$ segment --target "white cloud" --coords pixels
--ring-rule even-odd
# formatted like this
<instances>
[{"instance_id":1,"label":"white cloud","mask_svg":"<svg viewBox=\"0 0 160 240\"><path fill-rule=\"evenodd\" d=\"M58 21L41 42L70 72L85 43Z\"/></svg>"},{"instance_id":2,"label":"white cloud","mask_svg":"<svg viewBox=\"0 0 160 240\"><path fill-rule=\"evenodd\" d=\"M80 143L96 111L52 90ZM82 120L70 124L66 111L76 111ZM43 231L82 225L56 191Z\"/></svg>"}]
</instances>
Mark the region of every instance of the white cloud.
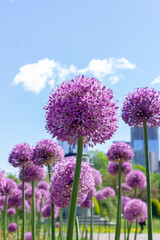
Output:
<instances>
[{"instance_id":1,"label":"white cloud","mask_svg":"<svg viewBox=\"0 0 160 240\"><path fill-rule=\"evenodd\" d=\"M109 76L108 81L112 84L116 84L119 80L121 76L116 75L117 71L128 69L135 69L136 66L124 58L117 59L113 58L105 59L102 60L98 59L92 59L86 67L79 69L74 65L66 66L57 61L46 59L41 60L36 63L24 65L25 66L21 67L19 73L15 76L14 81L15 85L16 84L22 83L26 91L32 91L38 94L48 84L53 88L59 83L65 80L69 80L72 76L84 74L94 76L102 80L107 76Z\"/></svg>"},{"instance_id":2,"label":"white cloud","mask_svg":"<svg viewBox=\"0 0 160 240\"><path fill-rule=\"evenodd\" d=\"M158 83L159 85L160 81L160 76L158 76L158 77L154 79L151 83L151 85L157 84Z\"/></svg>"}]
</instances>

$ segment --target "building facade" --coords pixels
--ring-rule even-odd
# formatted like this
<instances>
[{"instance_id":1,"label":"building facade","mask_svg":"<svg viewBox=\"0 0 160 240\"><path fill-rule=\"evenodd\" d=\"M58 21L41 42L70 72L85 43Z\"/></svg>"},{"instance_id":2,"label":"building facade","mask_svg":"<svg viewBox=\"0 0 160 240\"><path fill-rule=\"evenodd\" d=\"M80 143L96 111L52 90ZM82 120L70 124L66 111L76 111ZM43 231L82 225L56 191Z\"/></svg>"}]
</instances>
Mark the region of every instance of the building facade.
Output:
<instances>
[{"instance_id":1,"label":"building facade","mask_svg":"<svg viewBox=\"0 0 160 240\"><path fill-rule=\"evenodd\" d=\"M141 165L145 167L145 160L144 143L143 128L136 128L132 127L131 130L131 147L132 147L134 151L134 155L133 162L136 164ZM159 153L159 143L158 132L158 128L147 128L148 132L148 144L149 152L150 166L150 170L152 173L158 171Z\"/></svg>"}]
</instances>

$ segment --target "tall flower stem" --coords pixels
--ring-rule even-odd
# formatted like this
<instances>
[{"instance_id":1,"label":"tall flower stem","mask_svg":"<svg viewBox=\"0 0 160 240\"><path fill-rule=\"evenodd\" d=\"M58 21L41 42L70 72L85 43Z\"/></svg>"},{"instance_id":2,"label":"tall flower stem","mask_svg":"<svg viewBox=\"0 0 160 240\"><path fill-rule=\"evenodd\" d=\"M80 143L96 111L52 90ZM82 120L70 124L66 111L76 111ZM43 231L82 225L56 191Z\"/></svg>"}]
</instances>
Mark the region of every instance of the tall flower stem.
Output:
<instances>
[{"instance_id":1,"label":"tall flower stem","mask_svg":"<svg viewBox=\"0 0 160 240\"><path fill-rule=\"evenodd\" d=\"M128 231L127 240L129 240L129 238L131 227L132 223L129 223L128 227Z\"/></svg>"},{"instance_id":2,"label":"tall flower stem","mask_svg":"<svg viewBox=\"0 0 160 240\"><path fill-rule=\"evenodd\" d=\"M32 227L32 240L35 240L36 238L36 225L35 210L35 201L34 186L34 181L32 181L32 223L31 221Z\"/></svg>"},{"instance_id":3,"label":"tall flower stem","mask_svg":"<svg viewBox=\"0 0 160 240\"><path fill-rule=\"evenodd\" d=\"M100 217L99 221L99 225L98 230L97 240L99 240L100 231L101 223L101 201L99 202L100 210L100 216L98 217Z\"/></svg>"},{"instance_id":4,"label":"tall flower stem","mask_svg":"<svg viewBox=\"0 0 160 240\"><path fill-rule=\"evenodd\" d=\"M137 236L137 229L138 225L137 227L138 223L136 219L136 228L134 240L136 240Z\"/></svg>"},{"instance_id":5,"label":"tall flower stem","mask_svg":"<svg viewBox=\"0 0 160 240\"><path fill-rule=\"evenodd\" d=\"M145 120L143 122L144 138L145 154L146 171L147 185L147 202L148 218L148 240L152 240L153 238L152 219L152 213L151 196L151 188L150 171L150 164L149 160L148 145L148 141L147 128Z\"/></svg>"},{"instance_id":6,"label":"tall flower stem","mask_svg":"<svg viewBox=\"0 0 160 240\"><path fill-rule=\"evenodd\" d=\"M87 213L87 209L85 209L85 215L83 227L81 239L83 240L83 237L86 225L86 221Z\"/></svg>"},{"instance_id":7,"label":"tall flower stem","mask_svg":"<svg viewBox=\"0 0 160 240\"><path fill-rule=\"evenodd\" d=\"M119 162L119 170L118 185L119 183L118 188L118 205L117 214L117 218L116 229L115 240L119 240L120 239L121 225L121 217L122 201L122 196L121 181L121 162Z\"/></svg>"},{"instance_id":8,"label":"tall flower stem","mask_svg":"<svg viewBox=\"0 0 160 240\"><path fill-rule=\"evenodd\" d=\"M62 240L63 236L63 208L60 208L59 211L59 240Z\"/></svg>"},{"instance_id":9,"label":"tall flower stem","mask_svg":"<svg viewBox=\"0 0 160 240\"><path fill-rule=\"evenodd\" d=\"M77 201L78 193L79 183L81 168L82 159L83 149L83 137L79 137L78 142L77 158L76 163L74 178L73 184L73 188L72 193L70 206L69 211L68 225L67 230L67 235L66 239L68 240L72 240L73 239L73 235L74 227L75 217Z\"/></svg>"},{"instance_id":10,"label":"tall flower stem","mask_svg":"<svg viewBox=\"0 0 160 240\"><path fill-rule=\"evenodd\" d=\"M80 240L80 235L79 228L79 224L78 217L75 218L76 234L76 240Z\"/></svg>"},{"instance_id":11,"label":"tall flower stem","mask_svg":"<svg viewBox=\"0 0 160 240\"><path fill-rule=\"evenodd\" d=\"M109 225L108 223L109 231L109 240L110 240L110 224L111 220L110 207L110 198L109 196L108 202L109 216Z\"/></svg>"},{"instance_id":12,"label":"tall flower stem","mask_svg":"<svg viewBox=\"0 0 160 240\"><path fill-rule=\"evenodd\" d=\"M19 240L19 209L20 208L16 207L16 215L17 229L17 240Z\"/></svg>"},{"instance_id":13,"label":"tall flower stem","mask_svg":"<svg viewBox=\"0 0 160 240\"><path fill-rule=\"evenodd\" d=\"M25 197L24 190L25 192L24 181L24 175L25 167L23 164L22 171L22 231L21 235L22 233L21 238L23 240L25 240L25 235L24 237L25 233Z\"/></svg>"},{"instance_id":14,"label":"tall flower stem","mask_svg":"<svg viewBox=\"0 0 160 240\"><path fill-rule=\"evenodd\" d=\"M124 225L124 240L126 240L126 220L124 215L123 213ZM124 193L124 202L125 200L125 191Z\"/></svg>"},{"instance_id":15,"label":"tall flower stem","mask_svg":"<svg viewBox=\"0 0 160 240\"><path fill-rule=\"evenodd\" d=\"M90 240L93 240L93 212L92 199L92 190L90 194L91 196L91 215L90 228Z\"/></svg>"},{"instance_id":16,"label":"tall flower stem","mask_svg":"<svg viewBox=\"0 0 160 240\"><path fill-rule=\"evenodd\" d=\"M4 213L4 220L3 218L4 222L4 233L3 231L4 236L4 240L8 239L6 237L7 221L7 194L5 197Z\"/></svg>"},{"instance_id":17,"label":"tall flower stem","mask_svg":"<svg viewBox=\"0 0 160 240\"><path fill-rule=\"evenodd\" d=\"M55 240L55 226L54 211L54 205L55 204L51 203L51 240ZM49 180L50 182L51 177L51 173L50 175L51 171L51 168L49 164L48 166L48 170Z\"/></svg>"}]
</instances>

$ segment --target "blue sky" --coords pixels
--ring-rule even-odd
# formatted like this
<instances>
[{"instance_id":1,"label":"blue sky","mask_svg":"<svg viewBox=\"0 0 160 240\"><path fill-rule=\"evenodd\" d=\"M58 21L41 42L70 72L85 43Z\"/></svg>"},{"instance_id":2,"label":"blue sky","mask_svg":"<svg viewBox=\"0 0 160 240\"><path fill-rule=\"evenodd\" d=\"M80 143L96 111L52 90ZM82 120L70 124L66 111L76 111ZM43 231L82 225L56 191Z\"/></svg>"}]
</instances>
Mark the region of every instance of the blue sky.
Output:
<instances>
[{"instance_id":1,"label":"blue sky","mask_svg":"<svg viewBox=\"0 0 160 240\"><path fill-rule=\"evenodd\" d=\"M160 0L149 1L145 0L137 1L119 0L102 0L98 1L90 0L84 0L78 1L70 0L66 1L40 0L0 0L0 30L1 34L0 47L0 101L1 105L0 132L0 144L1 148L0 167L8 172L15 172L19 171L8 164L8 156L12 148L17 144L21 142L27 142L34 145L38 141L45 138L50 138L45 129L45 113L43 109L44 104L48 101L48 97L53 87L65 80L70 80L73 76L84 74L97 77L108 87L112 89L121 109L124 98L128 93L137 87L152 87L159 91L160 89L160 30L159 26L160 20ZM130 140L130 129L120 120L119 129L112 139L104 144L95 146L96 149L107 151L113 140Z\"/></svg>"}]
</instances>

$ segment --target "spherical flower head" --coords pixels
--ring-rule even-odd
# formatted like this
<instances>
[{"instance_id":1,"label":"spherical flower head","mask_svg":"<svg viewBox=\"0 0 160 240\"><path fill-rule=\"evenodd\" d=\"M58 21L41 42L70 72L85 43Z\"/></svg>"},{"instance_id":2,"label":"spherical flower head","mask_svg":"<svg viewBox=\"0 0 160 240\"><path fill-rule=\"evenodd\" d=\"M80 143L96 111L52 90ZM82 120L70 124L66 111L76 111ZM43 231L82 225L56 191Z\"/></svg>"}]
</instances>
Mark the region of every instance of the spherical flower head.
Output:
<instances>
[{"instance_id":1,"label":"spherical flower head","mask_svg":"<svg viewBox=\"0 0 160 240\"><path fill-rule=\"evenodd\" d=\"M131 191L132 188L126 183L122 183L121 185L122 189L122 192L127 192Z\"/></svg>"},{"instance_id":2,"label":"spherical flower head","mask_svg":"<svg viewBox=\"0 0 160 240\"><path fill-rule=\"evenodd\" d=\"M134 155L133 152L132 148L127 143L118 141L118 142L112 144L112 145L108 151L107 154L106 154L109 160L109 161L113 161L117 162L121 161L122 162L127 162L132 160Z\"/></svg>"},{"instance_id":3,"label":"spherical flower head","mask_svg":"<svg viewBox=\"0 0 160 240\"><path fill-rule=\"evenodd\" d=\"M31 186L29 183L25 182L24 183L24 189L27 190L27 189L32 187ZM22 182L20 182L17 186L18 189L21 190L22 190Z\"/></svg>"},{"instance_id":4,"label":"spherical flower head","mask_svg":"<svg viewBox=\"0 0 160 240\"><path fill-rule=\"evenodd\" d=\"M13 195L10 195L7 202L7 206L10 207L19 207L22 203L22 190L16 189L15 189L13 193L11 194Z\"/></svg>"},{"instance_id":5,"label":"spherical flower head","mask_svg":"<svg viewBox=\"0 0 160 240\"><path fill-rule=\"evenodd\" d=\"M124 212L124 208L127 203L131 200L131 198L127 196L122 196L122 212Z\"/></svg>"},{"instance_id":6,"label":"spherical flower head","mask_svg":"<svg viewBox=\"0 0 160 240\"><path fill-rule=\"evenodd\" d=\"M6 179L5 174L0 168L0 193L4 191L4 187L6 186Z\"/></svg>"},{"instance_id":7,"label":"spherical flower head","mask_svg":"<svg viewBox=\"0 0 160 240\"><path fill-rule=\"evenodd\" d=\"M2 191L1 192L2 195L7 195L8 196L12 194L15 190L17 187L17 186L15 181L9 178L6 178L6 185Z\"/></svg>"},{"instance_id":8,"label":"spherical flower head","mask_svg":"<svg viewBox=\"0 0 160 240\"><path fill-rule=\"evenodd\" d=\"M27 165L26 166L24 172L24 181L27 182L34 182L41 181L44 177L45 179L46 173L45 175L45 170L44 168L32 163L31 163ZM22 182L22 167L20 170L19 177Z\"/></svg>"},{"instance_id":9,"label":"spherical flower head","mask_svg":"<svg viewBox=\"0 0 160 240\"><path fill-rule=\"evenodd\" d=\"M10 215L15 215L16 214L16 210L14 208L10 208L7 210L7 214Z\"/></svg>"},{"instance_id":10,"label":"spherical flower head","mask_svg":"<svg viewBox=\"0 0 160 240\"><path fill-rule=\"evenodd\" d=\"M57 163L53 169L54 173L51 178L51 185L50 183L51 189L51 201L55 204L60 207L69 207L70 203L72 189L74 176L76 162L76 158L74 156L66 158L62 161ZM94 186L94 180L91 167L85 162L82 162L81 169L79 184L78 201L77 199L78 204L80 204L86 199L88 192L90 192Z\"/></svg>"},{"instance_id":11,"label":"spherical flower head","mask_svg":"<svg viewBox=\"0 0 160 240\"><path fill-rule=\"evenodd\" d=\"M126 179L126 183L132 188L145 188L146 186L146 177L142 171L138 170L135 170L131 172L127 175Z\"/></svg>"},{"instance_id":12,"label":"spherical flower head","mask_svg":"<svg viewBox=\"0 0 160 240\"><path fill-rule=\"evenodd\" d=\"M31 232L27 232L26 234L25 232L25 240L32 240L32 233Z\"/></svg>"},{"instance_id":13,"label":"spherical flower head","mask_svg":"<svg viewBox=\"0 0 160 240\"><path fill-rule=\"evenodd\" d=\"M33 153L33 146L32 148L29 144L25 143L21 143L17 145L16 145L12 150L9 156L9 160L10 164L14 166L15 167L19 167L25 165L29 162L31 161Z\"/></svg>"},{"instance_id":14,"label":"spherical flower head","mask_svg":"<svg viewBox=\"0 0 160 240\"><path fill-rule=\"evenodd\" d=\"M0 206L4 206L5 202L5 196L0 195Z\"/></svg>"},{"instance_id":15,"label":"spherical flower head","mask_svg":"<svg viewBox=\"0 0 160 240\"><path fill-rule=\"evenodd\" d=\"M44 108L46 111L46 127L47 131L51 134L53 138L57 136L57 140L66 141L70 144L76 144L80 136L84 138L84 144L88 144L92 146L97 143L104 143L106 139L110 139L118 128L117 121L118 123L117 110L118 108L114 99L113 100L113 95L112 90L106 89L100 81L94 78L90 78L82 76L80 76L68 82L65 82L55 90L54 88L49 97L49 101Z\"/></svg>"},{"instance_id":16,"label":"spherical flower head","mask_svg":"<svg viewBox=\"0 0 160 240\"><path fill-rule=\"evenodd\" d=\"M43 189L38 189L41 194L41 198L47 199L49 196L49 192Z\"/></svg>"},{"instance_id":17,"label":"spherical flower head","mask_svg":"<svg viewBox=\"0 0 160 240\"><path fill-rule=\"evenodd\" d=\"M111 162L113 161L109 162L109 163L107 168L109 173L114 176L117 176L119 172L119 164L115 162ZM132 164L129 162L122 162L121 165L121 173L122 175L126 175L132 171Z\"/></svg>"},{"instance_id":18,"label":"spherical flower head","mask_svg":"<svg viewBox=\"0 0 160 240\"><path fill-rule=\"evenodd\" d=\"M130 126L138 127L142 127L144 122L145 121L148 127L159 127L160 125L160 92L158 92L153 89L151 89L146 87L144 88L138 88L133 91L134 92L129 93L125 100L123 104L122 113L122 118L126 124L127 123Z\"/></svg>"},{"instance_id":19,"label":"spherical flower head","mask_svg":"<svg viewBox=\"0 0 160 240\"><path fill-rule=\"evenodd\" d=\"M82 202L80 206L82 207L80 208L91 208L91 193L89 192L84 202Z\"/></svg>"},{"instance_id":20,"label":"spherical flower head","mask_svg":"<svg viewBox=\"0 0 160 240\"><path fill-rule=\"evenodd\" d=\"M28 188L25 192L25 199L27 200L31 200L32 198L32 188ZM39 192L38 188L35 187L34 190L35 199L37 200L41 199L42 196L40 190Z\"/></svg>"},{"instance_id":21,"label":"spherical flower head","mask_svg":"<svg viewBox=\"0 0 160 240\"><path fill-rule=\"evenodd\" d=\"M47 218L51 217L51 204L49 204L45 205L42 209L42 217ZM54 216L56 219L59 215L59 209L55 204L54 206Z\"/></svg>"},{"instance_id":22,"label":"spherical flower head","mask_svg":"<svg viewBox=\"0 0 160 240\"><path fill-rule=\"evenodd\" d=\"M147 218L147 207L146 203L138 199L133 199L131 200L125 205L124 210L124 215L127 220L128 221L132 223L137 221L138 223L145 222Z\"/></svg>"},{"instance_id":23,"label":"spherical flower head","mask_svg":"<svg viewBox=\"0 0 160 240\"><path fill-rule=\"evenodd\" d=\"M100 201L103 200L107 199L106 198L103 194L103 191L100 190L96 192L95 198Z\"/></svg>"},{"instance_id":24,"label":"spherical flower head","mask_svg":"<svg viewBox=\"0 0 160 240\"><path fill-rule=\"evenodd\" d=\"M102 175L100 171L94 168L92 168L93 175L95 183L95 187L96 186L102 183Z\"/></svg>"},{"instance_id":25,"label":"spherical flower head","mask_svg":"<svg viewBox=\"0 0 160 240\"><path fill-rule=\"evenodd\" d=\"M40 181L42 182L39 182L37 187L39 188L37 189L42 189L46 191L48 191L50 187L49 183L45 181Z\"/></svg>"},{"instance_id":26,"label":"spherical flower head","mask_svg":"<svg viewBox=\"0 0 160 240\"><path fill-rule=\"evenodd\" d=\"M15 223L10 223L8 226L8 231L9 233L13 233L13 232L17 231L17 224Z\"/></svg>"},{"instance_id":27,"label":"spherical flower head","mask_svg":"<svg viewBox=\"0 0 160 240\"><path fill-rule=\"evenodd\" d=\"M111 197L115 197L115 192L113 188L109 187L105 187L102 192L103 192L103 196L106 198Z\"/></svg>"},{"instance_id":28,"label":"spherical flower head","mask_svg":"<svg viewBox=\"0 0 160 240\"><path fill-rule=\"evenodd\" d=\"M40 141L36 144L36 145L34 149L33 159L34 164L41 165L41 166L46 165L46 166L51 165L55 163L64 159L64 151L62 147L56 142L50 139L45 139Z\"/></svg>"}]
</instances>

